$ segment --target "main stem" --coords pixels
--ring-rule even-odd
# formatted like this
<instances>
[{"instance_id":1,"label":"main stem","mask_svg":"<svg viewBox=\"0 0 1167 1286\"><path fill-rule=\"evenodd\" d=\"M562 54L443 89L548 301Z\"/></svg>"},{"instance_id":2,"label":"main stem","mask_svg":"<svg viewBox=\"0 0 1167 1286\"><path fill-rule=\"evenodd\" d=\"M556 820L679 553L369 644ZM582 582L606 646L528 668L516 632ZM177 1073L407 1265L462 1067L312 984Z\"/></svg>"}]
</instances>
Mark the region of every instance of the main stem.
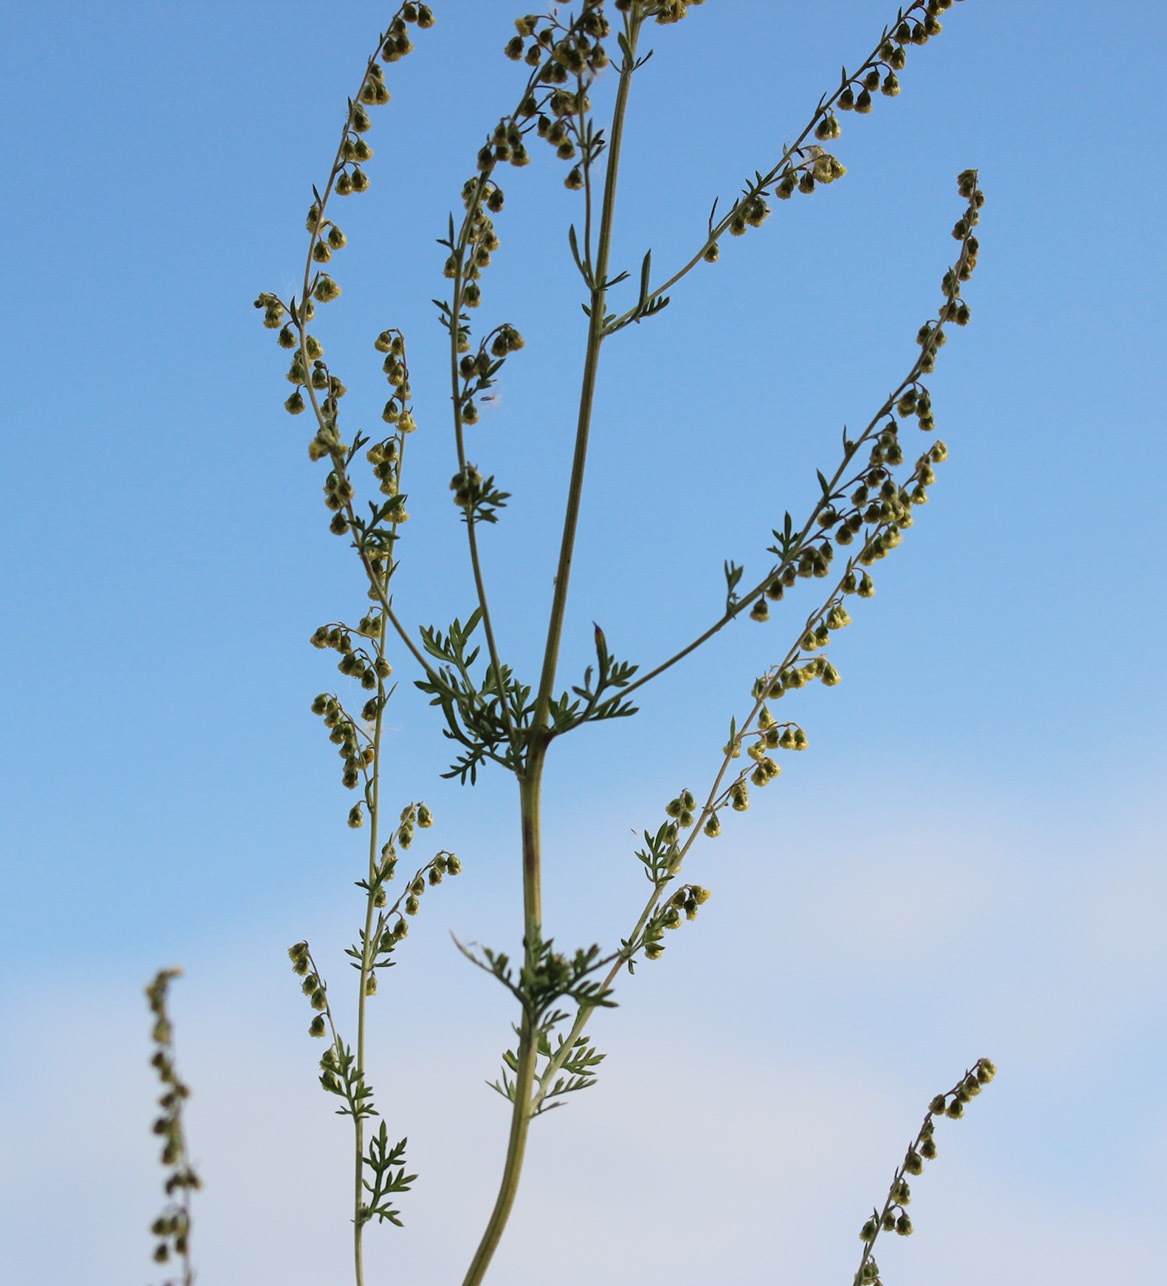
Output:
<instances>
[{"instance_id":1,"label":"main stem","mask_svg":"<svg viewBox=\"0 0 1167 1286\"><path fill-rule=\"evenodd\" d=\"M604 337L608 276L618 172L624 122L635 63L635 50L641 19L635 15L626 20L627 54L621 70L607 151L607 163L593 279L589 302L589 322L573 459L543 665L534 716L535 731L545 730L557 671L582 494L601 345Z\"/></svg>"},{"instance_id":2,"label":"main stem","mask_svg":"<svg viewBox=\"0 0 1167 1286\"><path fill-rule=\"evenodd\" d=\"M483 1280L506 1226L517 1194L532 1114L532 1104L537 1058L537 1034L529 1015L525 1013L520 1026L511 1123L503 1175L490 1219L464 1280L463 1286L475 1286ZM527 963L531 964L539 942L541 927L541 850L540 813L542 773L547 742L542 741L531 747L528 769L520 780L524 914L524 949Z\"/></svg>"},{"instance_id":3,"label":"main stem","mask_svg":"<svg viewBox=\"0 0 1167 1286\"><path fill-rule=\"evenodd\" d=\"M621 68L609 142L593 284L589 301L590 313L572 467L544 659L520 785L525 964L533 966L542 940L541 887L541 798L543 771L549 740L550 705L555 683L578 523L606 309L607 280L621 143L641 18L635 14L626 19L626 56ZM502 1180L491 1216L462 1286L477 1286L482 1282L507 1224L517 1193L533 1113L538 1031L526 1012L520 1026L510 1133Z\"/></svg>"}]
</instances>

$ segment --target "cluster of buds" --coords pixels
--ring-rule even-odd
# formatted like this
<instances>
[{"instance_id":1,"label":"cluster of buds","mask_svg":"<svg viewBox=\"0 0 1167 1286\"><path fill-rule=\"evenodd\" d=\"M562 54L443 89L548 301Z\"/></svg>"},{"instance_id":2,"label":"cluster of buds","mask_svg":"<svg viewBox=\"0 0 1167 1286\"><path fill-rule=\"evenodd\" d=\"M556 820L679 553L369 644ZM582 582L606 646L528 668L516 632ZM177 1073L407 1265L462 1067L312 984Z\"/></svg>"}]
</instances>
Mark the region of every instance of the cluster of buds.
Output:
<instances>
[{"instance_id":1,"label":"cluster of buds","mask_svg":"<svg viewBox=\"0 0 1167 1286\"><path fill-rule=\"evenodd\" d=\"M464 232L467 249L462 256L452 252L444 265L443 274L448 278L462 278L462 303L475 308L481 303L481 292L477 284L484 269L490 266L493 253L499 249L501 241L487 209L502 209L502 189L492 183L483 186L484 196L478 192L479 182L473 179L464 184L463 199L468 211Z\"/></svg>"},{"instance_id":2,"label":"cluster of buds","mask_svg":"<svg viewBox=\"0 0 1167 1286\"><path fill-rule=\"evenodd\" d=\"M782 565L774 570L760 596L754 601L749 615L754 621L765 622L770 616L767 601L774 602L782 600L786 589L792 586L801 578L825 578L830 572L835 550L823 531L801 544L795 557L785 560Z\"/></svg>"},{"instance_id":3,"label":"cluster of buds","mask_svg":"<svg viewBox=\"0 0 1167 1286\"><path fill-rule=\"evenodd\" d=\"M460 359L459 368L461 383L459 394L459 413L463 424L473 425L479 420L479 402L492 386L507 357L525 346L525 340L516 327L508 322L497 327L480 343L477 353L472 355L468 352Z\"/></svg>"},{"instance_id":4,"label":"cluster of buds","mask_svg":"<svg viewBox=\"0 0 1167 1286\"><path fill-rule=\"evenodd\" d=\"M515 20L517 34L508 41L504 49L507 57L539 70L537 85L563 86L573 77L578 81L590 79L608 64L609 60L601 42L610 34L610 27L598 0L586 0L583 11L569 26L560 22L553 16L527 15Z\"/></svg>"},{"instance_id":5,"label":"cluster of buds","mask_svg":"<svg viewBox=\"0 0 1167 1286\"><path fill-rule=\"evenodd\" d=\"M578 190L584 183L582 164L588 164L600 151L600 141L583 128L583 119L591 106L587 91L596 74L610 61L602 43L610 33L610 25L595 0L589 0L580 15L566 26L553 17L527 15L515 21L517 33L505 46L507 56L536 70L515 119L498 127L505 132L500 139L499 131L479 156L479 164L513 158L514 143L512 131L522 137L534 117L537 135L553 148L558 158L573 165L564 183L569 189ZM574 89L562 88L574 80Z\"/></svg>"},{"instance_id":6,"label":"cluster of buds","mask_svg":"<svg viewBox=\"0 0 1167 1286\"><path fill-rule=\"evenodd\" d=\"M446 876L458 876L463 869L460 859L452 852L442 850L416 872L392 907L388 907L386 884L394 878L399 859L397 850L410 848L416 828L429 828L433 818L425 804L409 804L402 812L395 832L383 846L372 883L362 881L361 886L367 890L372 906L380 912L370 940L369 968L366 974L365 994L370 995L376 992L376 970L389 964L388 958L409 932L408 918L417 915L426 889L441 884ZM356 959L362 959L362 952L354 946L349 953Z\"/></svg>"},{"instance_id":7,"label":"cluster of buds","mask_svg":"<svg viewBox=\"0 0 1167 1286\"><path fill-rule=\"evenodd\" d=\"M665 929L675 929L680 927L682 912L685 919L691 921L696 919L699 907L705 903L711 895L709 890L699 885L686 884L672 894L663 912L662 924Z\"/></svg>"},{"instance_id":8,"label":"cluster of buds","mask_svg":"<svg viewBox=\"0 0 1167 1286\"><path fill-rule=\"evenodd\" d=\"M377 688L378 682L387 678L392 674L392 666L382 655L370 656L365 648L354 645L351 631L343 625L335 624L319 627L313 634L310 640L313 646L320 649L333 649L341 655L337 667L341 673L357 679L364 689L371 691ZM378 615L363 617L358 633L370 638L379 637L382 618ZM314 703L313 709L317 713L323 713Z\"/></svg>"},{"instance_id":9,"label":"cluster of buds","mask_svg":"<svg viewBox=\"0 0 1167 1286\"><path fill-rule=\"evenodd\" d=\"M690 7L695 7L701 4L704 0L660 0L660 2L642 5L646 12L646 16L653 16L658 24L665 25L677 23L685 18ZM637 0L615 0L615 8L621 12L629 12Z\"/></svg>"},{"instance_id":10,"label":"cluster of buds","mask_svg":"<svg viewBox=\"0 0 1167 1286\"><path fill-rule=\"evenodd\" d=\"M906 64L908 45L922 46L942 31L939 15L951 8L954 0L917 0L903 15L893 30L888 32L872 59L854 77L846 77L834 101L840 110L866 114L873 110L875 94L893 98L901 92L897 73L903 70Z\"/></svg>"},{"instance_id":11,"label":"cluster of buds","mask_svg":"<svg viewBox=\"0 0 1167 1286\"><path fill-rule=\"evenodd\" d=\"M420 899L428 887L434 887L441 884L445 875L456 876L462 872L461 860L453 853L442 851L424 868L417 872L407 889L403 904L404 913L410 917L417 915L420 909Z\"/></svg>"},{"instance_id":12,"label":"cluster of buds","mask_svg":"<svg viewBox=\"0 0 1167 1286\"><path fill-rule=\"evenodd\" d=\"M151 1232L157 1239L153 1254L154 1262L166 1264L173 1256L189 1257L190 1216L189 1194L201 1187L201 1181L189 1162L182 1119L182 1108L191 1091L178 1075L175 1064L172 1026L168 1013L167 999L170 982L181 974L181 970L174 968L160 971L145 991L153 1021L151 1037L156 1049L150 1060L163 1090L157 1101L162 1113L153 1121L152 1132L162 1139L161 1163L170 1171L163 1187L169 1202L161 1215L152 1222Z\"/></svg>"},{"instance_id":13,"label":"cluster of buds","mask_svg":"<svg viewBox=\"0 0 1167 1286\"><path fill-rule=\"evenodd\" d=\"M788 201L797 192L810 195L820 185L830 185L848 172L840 160L821 145L840 138L842 130L837 112L853 111L861 115L873 111L875 96L896 97L901 90L898 73L905 68L908 45L923 45L943 28L938 16L951 7L955 0L915 0L890 31L886 31L877 49L854 75L844 71L838 90L821 102L803 137L812 132L816 142L790 148L778 166L767 175L758 174L732 206L728 216L715 228L711 226L711 239L702 255L706 262L717 262L721 254L716 238L723 229L735 236L743 236L748 228L760 226L770 212L766 199L772 187L775 198ZM676 22L686 15L687 4L680 1L651 7L659 22ZM632 3L616 5L618 9L629 9Z\"/></svg>"},{"instance_id":14,"label":"cluster of buds","mask_svg":"<svg viewBox=\"0 0 1167 1286\"><path fill-rule=\"evenodd\" d=\"M900 422L914 417L921 431L930 432L935 428L931 394L919 377L931 370L948 321L965 324L969 312L958 291L974 270L979 247L973 234L984 199L974 170L958 175L958 189L969 205L952 232L961 243L960 257L941 282L944 302L935 320L920 330L921 355L907 378L856 443L846 443L845 465L865 445L867 460L849 482L829 481L820 473L823 495L810 524L813 534L793 536L789 519L772 552L783 558L748 610L752 620L767 621L770 602L782 599L785 589L802 577L824 577L830 572L836 544L847 547L858 540L858 552L849 560L835 592L807 624L798 643L781 665L755 682L753 693L757 722L752 732L733 733L724 753L736 759L747 736L753 766L743 769L709 810L704 833L719 835L718 811L727 804L738 812L749 808L749 786L763 787L778 776L781 769L768 752L773 748L802 749L807 744L804 732L793 725L778 725L764 703L817 680L830 687L840 683L840 674L824 653L834 632L852 622L842 599L850 593L868 599L876 590L867 568L901 544L902 532L913 525L912 508L927 501L928 488L936 481L935 466L948 459L945 442L936 440L916 460L907 476L892 473L906 462L900 438Z\"/></svg>"},{"instance_id":15,"label":"cluster of buds","mask_svg":"<svg viewBox=\"0 0 1167 1286\"><path fill-rule=\"evenodd\" d=\"M362 735L357 725L347 714L334 694L323 693L317 696L312 703L311 710L322 718L329 731L329 740L336 745L343 762L342 783L346 788L353 789L359 784L362 775L372 764L375 758L375 751L370 740ZM350 824L361 825L359 817L359 805L355 805L358 815L350 811ZM376 682L376 675L374 671L374 687Z\"/></svg>"},{"instance_id":16,"label":"cluster of buds","mask_svg":"<svg viewBox=\"0 0 1167 1286\"><path fill-rule=\"evenodd\" d=\"M453 502L467 514L471 513L481 494L483 478L479 470L472 464L468 464L452 477L449 485L454 494Z\"/></svg>"},{"instance_id":17,"label":"cluster of buds","mask_svg":"<svg viewBox=\"0 0 1167 1286\"><path fill-rule=\"evenodd\" d=\"M318 974L307 942L299 941L287 950L294 973L301 978L301 989L316 1013L309 1025L309 1035L318 1038L324 1036L331 1022L331 1014L328 1003L326 985Z\"/></svg>"},{"instance_id":18,"label":"cluster of buds","mask_svg":"<svg viewBox=\"0 0 1167 1286\"><path fill-rule=\"evenodd\" d=\"M372 445L366 453L366 457L378 482L381 493L387 496L394 497L399 495L401 452L397 439L389 438ZM408 516L402 511L393 515L393 521L400 522Z\"/></svg>"},{"instance_id":19,"label":"cluster of buds","mask_svg":"<svg viewBox=\"0 0 1167 1286\"><path fill-rule=\"evenodd\" d=\"M432 826L433 821L431 811L424 803L411 804L401 811L397 829L394 837L397 846L406 851L410 847L413 839L415 828L426 829ZM440 883L440 878L430 881L434 883Z\"/></svg>"},{"instance_id":20,"label":"cluster of buds","mask_svg":"<svg viewBox=\"0 0 1167 1286\"><path fill-rule=\"evenodd\" d=\"M673 893L662 908L653 915L645 929L643 941L645 957L650 960L659 959L664 950L663 937L665 931L678 929L685 920L694 920L697 916L699 907L709 899L712 893L706 888L693 884L686 884Z\"/></svg>"},{"instance_id":21,"label":"cluster of buds","mask_svg":"<svg viewBox=\"0 0 1167 1286\"><path fill-rule=\"evenodd\" d=\"M909 376L882 409L872 426L852 449L867 444L867 463L844 485L824 497L816 515L817 532L776 569L764 594L752 605L751 618L764 621L769 615L764 598L777 599L800 576L826 575L835 552L832 542L845 547L858 541L859 549L839 585L842 593L870 597L875 591L870 575L855 569L869 567L901 544L902 532L913 525L913 507L927 503L929 489L936 480L935 467L948 459L948 448L939 439L915 459L909 474L897 476L892 472L906 463L900 433L902 422L914 418L920 431L931 433L936 426L930 392L920 378L934 369L936 353L944 343L946 323L967 324L970 309L960 295L960 285L971 278L980 248L973 232L985 199L972 169L958 175L958 191L969 203L952 234L962 243L957 262L945 272L941 287L944 302L935 318L921 327L917 337L922 352ZM832 683L837 677L829 669L821 677Z\"/></svg>"},{"instance_id":22,"label":"cluster of buds","mask_svg":"<svg viewBox=\"0 0 1167 1286\"><path fill-rule=\"evenodd\" d=\"M412 391L406 356L404 335L399 329L391 328L381 332L373 343L376 351L386 355L381 369L391 389L391 396L382 409L382 420L396 429L399 434L405 435L414 431L416 427L410 402Z\"/></svg>"},{"instance_id":23,"label":"cluster of buds","mask_svg":"<svg viewBox=\"0 0 1167 1286\"><path fill-rule=\"evenodd\" d=\"M995 1076L997 1070L991 1060L982 1057L954 1088L933 1098L919 1133L909 1146L904 1159L894 1176L882 1210L874 1210L861 1227L859 1235L865 1247L862 1261L854 1280L856 1286L880 1286L879 1269L870 1252L881 1232L894 1232L902 1237L913 1233L912 1221L905 1208L911 1201L911 1191L907 1176L919 1176L923 1171L925 1162L934 1159L937 1154L935 1139L935 1118L944 1116L955 1120L963 1116L964 1108Z\"/></svg>"},{"instance_id":24,"label":"cluster of buds","mask_svg":"<svg viewBox=\"0 0 1167 1286\"><path fill-rule=\"evenodd\" d=\"M397 61L413 50L408 26L433 27L434 17L427 4L404 3L378 42L377 54L370 60L355 99L351 100L342 137L323 198L317 191L305 222L310 235L309 264L324 265L348 243L344 232L325 212L329 194L345 196L367 190L370 182L363 166L374 154L365 137L372 124L367 108L391 101L377 57L387 63ZM269 292L261 292L254 305L264 311L264 326L280 330L279 346L294 351L287 378L296 387L283 405L290 414L302 414L311 403L320 426L308 449L313 460L331 456L336 467L341 467L346 449L336 428L339 400L348 390L323 361L323 347L303 329L314 318L316 304L338 299L342 289L332 276L318 268L302 298L288 305ZM326 502L335 515L330 528L338 535L349 530L349 522L340 512L352 498L346 480L334 476L326 488ZM284 317L290 312L293 324L285 324ZM390 520L403 521L400 514Z\"/></svg>"},{"instance_id":25,"label":"cluster of buds","mask_svg":"<svg viewBox=\"0 0 1167 1286\"><path fill-rule=\"evenodd\" d=\"M806 195L814 192L819 185L828 185L843 177L847 172L846 168L837 158L819 145L815 144L799 149L797 161L792 160L784 167L781 177L775 184L774 195L781 200L789 200L796 191ZM836 138L842 133L836 117L827 115L816 128L816 136L823 138Z\"/></svg>"},{"instance_id":26,"label":"cluster of buds","mask_svg":"<svg viewBox=\"0 0 1167 1286\"><path fill-rule=\"evenodd\" d=\"M741 757L743 746L752 765L743 768L715 802L703 829L706 836L715 837L721 833L717 813L728 804L734 811L743 812L749 809L749 785L764 788L781 775L781 767L773 758L771 752L777 750L802 752L810 746L804 729L796 723L777 721L764 703L758 707L755 728L738 733L722 750L728 760ZM781 675L771 675L758 680L754 686L755 701L769 696L780 697L784 691Z\"/></svg>"},{"instance_id":27,"label":"cluster of buds","mask_svg":"<svg viewBox=\"0 0 1167 1286\"><path fill-rule=\"evenodd\" d=\"M466 181L462 194L463 204L467 211L465 230L467 243L472 249L462 271L460 306L475 308L481 304L481 290L478 284L482 270L490 264L491 256L501 244L491 215L502 211L506 199L503 190L492 178L479 177ZM458 259L452 253L445 263L444 276L455 277L458 273ZM459 344L458 352L469 351L468 336L463 344Z\"/></svg>"},{"instance_id":28,"label":"cluster of buds","mask_svg":"<svg viewBox=\"0 0 1167 1286\"><path fill-rule=\"evenodd\" d=\"M675 821L677 828L686 829L694 824L696 803L694 795L686 788L667 804L665 811L667 816Z\"/></svg>"}]
</instances>

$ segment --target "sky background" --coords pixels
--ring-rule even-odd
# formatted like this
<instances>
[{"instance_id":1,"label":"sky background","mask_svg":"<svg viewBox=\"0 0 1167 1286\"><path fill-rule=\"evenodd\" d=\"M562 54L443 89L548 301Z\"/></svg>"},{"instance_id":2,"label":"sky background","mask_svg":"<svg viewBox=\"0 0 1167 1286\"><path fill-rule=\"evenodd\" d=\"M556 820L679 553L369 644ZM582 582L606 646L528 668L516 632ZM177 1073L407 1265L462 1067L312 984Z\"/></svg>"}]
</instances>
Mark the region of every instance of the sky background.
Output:
<instances>
[{"instance_id":1,"label":"sky background","mask_svg":"<svg viewBox=\"0 0 1167 1286\"><path fill-rule=\"evenodd\" d=\"M831 652L844 682L786 699L811 746L685 868L714 897L593 1026L606 1060L597 1087L535 1126L522 1193L490 1280L501 1284L850 1282L860 1228L935 1094L984 1054L1001 1072L964 1121L941 1123L938 1160L914 1186L914 1238L880 1246L887 1283L1142 1282L1159 1270L1167 1152L1163 607L1162 123L1155 101L1166 22L1157 6L966 2L949 11L942 37L910 55L900 98L842 121L843 182L792 202L676 290L670 308L607 345L562 676L576 682L599 621L616 655L652 665L718 613L726 557L761 575L771 528L810 503L846 424L861 427L908 370L955 248L956 172L977 165L987 197L969 329L953 334L932 383L939 432L951 450L927 505ZM344 1009L343 952L358 924L362 837L347 832L338 761L307 706L336 672L306 641L318 624L361 613L355 560L327 528L305 422L283 414L285 359L250 304L261 289L287 294L301 270L311 183L325 181L345 108L388 10L372 3L147 3L7 3L0 80L7 221L3 676L1 933L8 995L0 1054L0 1237L8 1281L99 1286L156 1280L146 1228L160 1206L143 986L161 965L186 967L173 998L193 1149L207 1187L195 1212L199 1282L339 1283L348 1271L348 1134L315 1083L319 1049L283 950L309 937ZM371 1279L437 1286L460 1280L493 1199L505 1140L506 1110L489 1089L513 1018L504 992L461 961L448 935L513 950L519 934L514 786L490 773L474 792L440 780L449 752L402 656L385 765L390 800L426 799L438 819L425 844L458 851L466 873L430 895L374 1007L370 1078L421 1179L403 1205L407 1228L370 1235ZM334 264L344 293L317 328L348 388L347 425L374 424L384 392L372 339L386 325L407 331L417 403L397 604L408 621L444 626L473 602L448 480L455 467L431 297L440 292L444 225L487 129L517 98L520 71L500 55L518 8L464 0L434 5L439 24L389 76L395 102L374 117L372 191L333 208L351 243ZM614 263L635 270L648 247L662 270L699 246L709 205L770 162L894 14L880 0L710 0L679 26L648 33L657 52L634 85ZM646 692L636 720L586 729L555 748L545 805L547 930L563 945L615 944L643 902L635 838L681 787L703 790L751 683L796 637L804 593L762 625L743 620ZM565 232L582 207L544 146L530 167L501 176L508 199L477 325L513 321L525 334L470 451L515 498L484 552L504 653L529 673L549 601L584 325Z\"/></svg>"}]
</instances>

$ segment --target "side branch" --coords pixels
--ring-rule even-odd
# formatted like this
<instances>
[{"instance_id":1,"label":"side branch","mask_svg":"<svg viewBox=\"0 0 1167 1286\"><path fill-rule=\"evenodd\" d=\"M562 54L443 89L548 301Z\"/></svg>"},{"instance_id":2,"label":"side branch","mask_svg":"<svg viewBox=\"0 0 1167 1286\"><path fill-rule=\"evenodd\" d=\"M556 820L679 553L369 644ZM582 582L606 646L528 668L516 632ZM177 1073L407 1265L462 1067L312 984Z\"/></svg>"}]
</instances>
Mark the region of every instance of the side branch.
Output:
<instances>
[{"instance_id":1,"label":"side branch","mask_svg":"<svg viewBox=\"0 0 1167 1286\"><path fill-rule=\"evenodd\" d=\"M717 261L719 240L727 233L742 235L749 226L758 226L770 213L765 199L771 191L782 200L797 191L812 192L817 183L830 184L846 172L836 159L808 139L833 140L841 133L835 109L866 114L872 110L874 93L894 98L901 91L897 74L905 66L908 45L922 45L942 30L936 13L949 9L954 0L916 0L906 9L900 9L892 26L885 28L877 45L852 75L844 69L838 89L823 97L793 144L786 145L777 161L764 173L758 171L724 217L715 222L711 212L706 239L688 261L657 287L642 286L635 306L609 321L605 333L610 334L658 310L667 302L667 293L700 263Z\"/></svg>"},{"instance_id":2,"label":"side branch","mask_svg":"<svg viewBox=\"0 0 1167 1286\"><path fill-rule=\"evenodd\" d=\"M729 590L725 612L689 643L627 685L621 694L626 697L691 654L748 609L756 619L766 619L765 599L778 599L799 577L823 575L833 556L832 531L838 544L850 544L865 527L868 543L882 530L894 527L894 541L911 504L923 503L931 474L931 465L947 456L940 442L918 463L910 481L917 489L906 493L892 481L890 470L903 461L896 418L914 417L925 432L934 428L930 395L920 379L934 370L937 351L946 341L948 324L966 325L971 313L960 295L960 285L971 277L980 248L974 232L983 200L974 170L959 175L958 190L970 202L952 234L960 243L960 253L941 281L943 302L936 316L922 327L916 337L922 351L911 368L854 441L844 434L842 458L829 479L819 472L821 493L801 528L796 533L787 513L783 532L774 531L777 543L770 551L781 557L765 576L740 594L727 564ZM860 452L866 449L869 457L852 477L846 478Z\"/></svg>"}]
</instances>

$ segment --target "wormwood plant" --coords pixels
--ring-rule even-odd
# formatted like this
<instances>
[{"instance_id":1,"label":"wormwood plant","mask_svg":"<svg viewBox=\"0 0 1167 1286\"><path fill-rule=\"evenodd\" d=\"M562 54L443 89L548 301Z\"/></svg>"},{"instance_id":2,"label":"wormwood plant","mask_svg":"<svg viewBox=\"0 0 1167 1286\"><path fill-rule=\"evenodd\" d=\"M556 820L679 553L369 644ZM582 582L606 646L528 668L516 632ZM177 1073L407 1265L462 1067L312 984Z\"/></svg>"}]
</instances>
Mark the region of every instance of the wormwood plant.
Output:
<instances>
[{"instance_id":1,"label":"wormwood plant","mask_svg":"<svg viewBox=\"0 0 1167 1286\"><path fill-rule=\"evenodd\" d=\"M689 256L661 273L648 251L634 274L611 263L621 151L634 80L648 59L645 28L678 24L701 0L582 0L576 12L520 16L502 52L518 66L512 107L488 128L442 239L446 292L434 303L448 342L449 425L456 468L449 487L463 529L475 596L448 625L415 627L393 592L407 507L404 468L416 418L405 334L391 325L374 339L388 389L379 431L348 430L342 413L346 388L319 339L317 312L342 294L332 264L346 245L335 202L368 190L373 114L391 98L385 70L413 51L412 32L436 21L427 4L403 3L378 39L348 103L336 156L307 213L308 244L302 282L289 299L263 292L255 304L289 356L287 412L310 418L309 455L322 464L330 531L351 545L367 586L367 603L353 623L330 621L312 635L314 646L334 652L347 688L319 695L312 704L341 756L343 785L356 794L347 821L368 835L363 918L348 954L356 974L355 1013L342 1021L307 941L290 948L291 963L314 1012L308 1031L325 1042L319 1082L351 1122L355 1280L363 1286L363 1233L370 1222L400 1223L398 1203L417 1177L375 1103L366 1056L369 1006L428 890L462 870L458 857L442 848L395 885L402 858L434 820L424 802L392 801L382 750L395 650L405 656L453 746L449 775L471 786L482 771L501 770L518 780L523 935L519 951L459 948L514 997L516 1039L494 1086L510 1105L510 1131L496 1200L463 1282L483 1281L516 1199L531 1122L594 1081L602 1058L592 1041L591 1020L611 1004L620 972L662 955L668 934L696 916L710 892L684 876L689 855L779 776L781 755L808 747L793 705L804 686L840 682L828 649L834 634L852 622L848 602L874 594L872 568L901 544L945 459L927 383L950 328L970 320L962 292L978 261L976 229L983 200L975 170L960 173L955 257L943 275L937 311L920 327L906 371L857 434L844 432L838 455L818 473L819 494L806 513L781 519L760 574L727 561L724 592L699 633L648 665L617 658L596 626L593 665L563 681L560 662L602 351L632 323L649 321L693 272L713 273L724 243L763 225L775 201L802 199L847 173L833 150L847 113L861 117L897 94L910 55L937 36L953 0L918 0L899 12L865 57L817 102L793 142L765 159L737 196L693 233ZM545 763L559 739L589 723L632 717L637 692L742 616L765 622L800 579L818 583L810 613L797 615L768 670L745 684L747 695L699 789L680 789L644 834L639 852L648 888L617 945L562 950L542 913L541 806ZM487 270L499 248L506 168L526 166L545 147L553 152L580 207L565 241L580 279L587 324L555 577L537 671L522 675L506 660L492 603L481 537L503 515L509 495L480 460L473 430L501 370L525 342L512 320L477 325ZM935 1152L934 1118L957 1117L994 1072L982 1059L949 1092L936 1097L880 1208L864 1224L856 1283L880 1280L871 1252L881 1230L909 1233L909 1180ZM590 100L594 79L604 71L616 80L610 117L601 123Z\"/></svg>"}]
</instances>

